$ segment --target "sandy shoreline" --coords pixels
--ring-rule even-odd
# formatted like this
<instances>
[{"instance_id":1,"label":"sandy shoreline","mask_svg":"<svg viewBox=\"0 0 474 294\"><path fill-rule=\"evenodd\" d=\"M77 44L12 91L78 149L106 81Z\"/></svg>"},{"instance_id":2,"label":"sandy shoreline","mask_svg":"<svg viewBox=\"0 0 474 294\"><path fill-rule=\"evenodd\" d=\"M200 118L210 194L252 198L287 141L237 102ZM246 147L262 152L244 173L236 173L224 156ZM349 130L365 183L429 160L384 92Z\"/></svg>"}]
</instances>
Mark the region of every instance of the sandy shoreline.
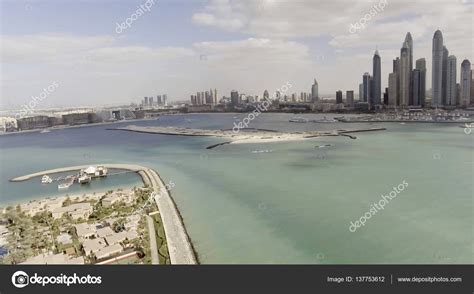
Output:
<instances>
[{"instance_id":1,"label":"sandy shoreline","mask_svg":"<svg viewBox=\"0 0 474 294\"><path fill-rule=\"evenodd\" d=\"M157 173L153 170L142 166L131 164L95 164L105 166L112 169L123 169L136 172L141 176L144 183L149 185L156 194L155 200L161 215L170 256L171 264L198 264L195 252L185 228L184 223L176 205L170 195L165 185ZM15 182L25 181L40 175L79 170L88 166L76 166L53 169L22 176L9 180Z\"/></svg>"},{"instance_id":2,"label":"sandy shoreline","mask_svg":"<svg viewBox=\"0 0 474 294\"><path fill-rule=\"evenodd\" d=\"M222 138L228 139L229 140L209 146L205 149L210 149L227 144L244 144L267 143L297 141L312 139L325 136L347 136L347 133L362 132L367 132L385 130L385 128L373 128L350 130L317 131L297 132L283 132L272 130L255 130L253 129L245 131L234 132L230 130L216 130L190 129L171 127L145 127L130 125L130 126L112 129L108 130L114 130L153 134L176 136L194 136Z\"/></svg>"}]
</instances>

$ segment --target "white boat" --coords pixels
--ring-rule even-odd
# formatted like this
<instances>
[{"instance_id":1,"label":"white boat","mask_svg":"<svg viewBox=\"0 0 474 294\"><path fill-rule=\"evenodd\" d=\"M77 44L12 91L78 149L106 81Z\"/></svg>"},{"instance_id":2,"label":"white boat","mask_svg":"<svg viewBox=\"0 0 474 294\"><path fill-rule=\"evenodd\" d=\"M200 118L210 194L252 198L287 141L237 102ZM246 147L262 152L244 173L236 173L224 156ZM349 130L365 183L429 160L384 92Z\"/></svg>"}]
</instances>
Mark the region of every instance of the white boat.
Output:
<instances>
[{"instance_id":1,"label":"white boat","mask_svg":"<svg viewBox=\"0 0 474 294\"><path fill-rule=\"evenodd\" d=\"M39 132L41 133L48 133L51 131L49 129L45 129L41 131Z\"/></svg>"},{"instance_id":2,"label":"white boat","mask_svg":"<svg viewBox=\"0 0 474 294\"><path fill-rule=\"evenodd\" d=\"M307 123L308 121L309 120L301 117L295 117L291 119L290 118L289 122L302 123Z\"/></svg>"},{"instance_id":3,"label":"white boat","mask_svg":"<svg viewBox=\"0 0 474 294\"><path fill-rule=\"evenodd\" d=\"M271 153L274 151L272 150L256 150L252 151L252 153Z\"/></svg>"},{"instance_id":4,"label":"white boat","mask_svg":"<svg viewBox=\"0 0 474 294\"><path fill-rule=\"evenodd\" d=\"M53 179L52 181L52 178L47 175L43 175L42 180L41 178L41 183L44 184L48 184L52 183Z\"/></svg>"},{"instance_id":5,"label":"white boat","mask_svg":"<svg viewBox=\"0 0 474 294\"><path fill-rule=\"evenodd\" d=\"M67 182L66 182L58 185L58 189L60 190L65 189L67 189L74 183L71 181Z\"/></svg>"},{"instance_id":6,"label":"white boat","mask_svg":"<svg viewBox=\"0 0 474 294\"><path fill-rule=\"evenodd\" d=\"M319 123L330 123L337 122L337 120L333 119L329 119L325 117L327 116L325 116L321 119L317 119L312 121L312 122Z\"/></svg>"},{"instance_id":7,"label":"white boat","mask_svg":"<svg viewBox=\"0 0 474 294\"><path fill-rule=\"evenodd\" d=\"M84 174L78 177L78 183L81 184L85 184L90 183L91 179L91 177L85 174Z\"/></svg>"}]
</instances>

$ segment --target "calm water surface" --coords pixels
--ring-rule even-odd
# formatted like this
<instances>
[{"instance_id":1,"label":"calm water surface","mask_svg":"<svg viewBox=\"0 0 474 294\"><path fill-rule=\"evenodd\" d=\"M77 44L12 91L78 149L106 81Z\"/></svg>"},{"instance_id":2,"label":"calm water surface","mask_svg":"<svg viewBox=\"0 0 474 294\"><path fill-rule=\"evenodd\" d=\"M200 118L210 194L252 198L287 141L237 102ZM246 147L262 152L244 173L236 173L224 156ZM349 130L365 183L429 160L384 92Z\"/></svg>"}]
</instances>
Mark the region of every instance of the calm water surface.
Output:
<instances>
[{"instance_id":1,"label":"calm water surface","mask_svg":"<svg viewBox=\"0 0 474 294\"><path fill-rule=\"evenodd\" d=\"M324 137L299 142L229 145L210 150L204 148L224 140L216 138L180 137L105 130L109 125L57 130L45 134L35 133L0 136L0 203L4 205L28 199L59 194L55 185L40 185L37 179L22 183L9 183L8 178L57 167L98 163L136 163L156 169L164 179L175 183L172 193L184 218L186 227L203 263L473 263L474 244L473 239L473 135L467 135L456 125L418 124L299 124L287 122L293 116L285 114L263 114L252 122L251 127L290 131L343 129L386 126L387 131L356 134L357 140L341 137ZM235 114L189 114L163 117L159 120L117 124L157 125L215 129L228 128L246 116ZM362 216L382 195L388 193L404 180L410 185L355 233L349 232L349 224ZM89 189L75 185L69 193L82 193L141 184L139 177L131 174L122 174L93 182ZM321 115L307 115L308 118L321 118ZM268 150L273 152L252 153L257 150ZM325 148L314 148L325 144L332 145Z\"/></svg>"}]
</instances>

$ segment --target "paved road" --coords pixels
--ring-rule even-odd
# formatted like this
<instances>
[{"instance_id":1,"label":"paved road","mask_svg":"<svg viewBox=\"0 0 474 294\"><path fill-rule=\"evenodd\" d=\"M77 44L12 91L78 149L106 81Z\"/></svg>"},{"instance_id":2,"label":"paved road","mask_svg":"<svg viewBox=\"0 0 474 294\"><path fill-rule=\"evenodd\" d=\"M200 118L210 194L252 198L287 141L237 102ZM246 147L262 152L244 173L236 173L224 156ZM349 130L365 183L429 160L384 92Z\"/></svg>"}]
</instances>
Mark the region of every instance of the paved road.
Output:
<instances>
[{"instance_id":1,"label":"paved road","mask_svg":"<svg viewBox=\"0 0 474 294\"><path fill-rule=\"evenodd\" d=\"M154 223L153 219L149 216L147 215L146 217L147 219L149 235L150 243L150 247L152 262L152 264L159 264L158 252L157 245Z\"/></svg>"}]
</instances>

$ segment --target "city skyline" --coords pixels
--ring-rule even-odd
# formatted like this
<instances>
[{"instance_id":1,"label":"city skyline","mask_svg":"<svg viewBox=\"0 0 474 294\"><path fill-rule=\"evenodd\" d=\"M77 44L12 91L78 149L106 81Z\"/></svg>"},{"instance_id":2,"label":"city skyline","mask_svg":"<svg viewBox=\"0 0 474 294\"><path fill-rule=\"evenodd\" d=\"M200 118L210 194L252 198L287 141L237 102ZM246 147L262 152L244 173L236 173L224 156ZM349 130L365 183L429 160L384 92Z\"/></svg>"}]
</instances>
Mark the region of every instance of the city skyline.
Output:
<instances>
[{"instance_id":1,"label":"city skyline","mask_svg":"<svg viewBox=\"0 0 474 294\"><path fill-rule=\"evenodd\" d=\"M362 72L372 72L371 56L377 46L381 57L381 89L388 87L388 76L392 69L392 59L399 55L400 42L407 31L411 32L413 45L410 63L413 69L413 59L426 58L426 90L431 88L432 33L438 28L443 32L444 42L459 63L466 59L473 61L471 44L467 43L464 35L472 33L472 28L461 25L469 16L473 5L466 2L439 1L437 7L426 7L426 3L409 3L405 1L392 1L361 30L354 34L349 33L348 27L362 17L371 7L371 2L361 2L341 9L346 12L338 25L326 10L340 8L344 2L337 2L326 7L315 7L302 2L291 6L295 13L285 13L289 3L277 1L264 1L258 6L248 3L239 6L229 1L209 1L184 7L167 2L157 2L148 14L141 16L124 34L116 35L114 25L132 13L139 2L131 1L117 5L94 4L98 12L90 15L91 24L81 28L73 21L91 7L84 3L75 5L77 9L55 6L55 10L48 10L48 3L31 4L7 2L2 4L12 12L2 20L14 24L2 32L3 46L2 51L3 75L1 108L11 108L26 103L55 80L61 85L39 107L49 107L121 104L140 101L146 96L168 93L169 101L188 100L190 95L201 89L216 88L221 96L228 96L232 88L250 95L260 95L264 89L271 91L290 80L294 86L292 92L310 92L313 79L318 79L319 96L333 95L338 90L357 90ZM292 26L286 28L279 26L262 26L262 20L267 21L270 11L277 24L291 21ZM317 20L309 19L306 25L295 17L296 12L305 14L311 12L321 17ZM172 24L177 21L186 21L178 32L173 31ZM34 23L44 14L52 16L47 22ZM452 13L456 13L459 24L449 20ZM28 20L21 24L16 21L27 16ZM174 12L175 20L168 14ZM329 24L317 26L324 21ZM70 24L65 18L72 18ZM423 12L423 17L415 15Z\"/></svg>"}]
</instances>

